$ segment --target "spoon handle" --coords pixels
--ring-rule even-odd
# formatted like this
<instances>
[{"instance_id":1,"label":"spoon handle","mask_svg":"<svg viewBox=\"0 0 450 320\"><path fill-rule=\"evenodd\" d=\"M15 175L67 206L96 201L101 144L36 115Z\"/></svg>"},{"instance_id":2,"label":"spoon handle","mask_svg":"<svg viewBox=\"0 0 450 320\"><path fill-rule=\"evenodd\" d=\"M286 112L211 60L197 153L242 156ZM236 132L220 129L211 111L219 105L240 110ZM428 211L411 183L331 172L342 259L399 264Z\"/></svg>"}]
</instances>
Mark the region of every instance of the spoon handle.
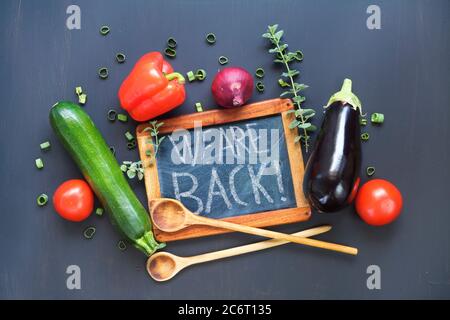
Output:
<instances>
[{"instance_id":1,"label":"spoon handle","mask_svg":"<svg viewBox=\"0 0 450 320\"><path fill-rule=\"evenodd\" d=\"M222 250L199 255L184 258L187 265L192 265L225 258L262 250L278 246L289 243L289 241L273 239L268 240L255 243ZM293 234L294 236L305 237L309 237L328 232L332 227L328 225L325 225L301 231Z\"/></svg>"},{"instance_id":2,"label":"spoon handle","mask_svg":"<svg viewBox=\"0 0 450 320\"><path fill-rule=\"evenodd\" d=\"M208 218L192 214L191 219L191 224L199 224L223 228L239 232L262 236L269 238L283 240L305 245L339 252L353 255L357 255L358 250L355 248L333 243L312 239L295 236L278 232L242 225L220 220Z\"/></svg>"}]
</instances>

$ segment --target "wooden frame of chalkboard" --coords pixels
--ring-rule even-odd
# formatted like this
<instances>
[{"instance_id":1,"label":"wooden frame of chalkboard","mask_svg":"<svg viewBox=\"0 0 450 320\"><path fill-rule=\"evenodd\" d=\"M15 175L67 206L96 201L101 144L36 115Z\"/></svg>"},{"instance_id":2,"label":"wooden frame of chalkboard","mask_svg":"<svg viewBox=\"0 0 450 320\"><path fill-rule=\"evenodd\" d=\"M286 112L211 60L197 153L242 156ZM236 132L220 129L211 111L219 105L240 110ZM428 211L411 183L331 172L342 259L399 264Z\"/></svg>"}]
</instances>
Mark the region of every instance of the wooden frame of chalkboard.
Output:
<instances>
[{"instance_id":1,"label":"wooden frame of chalkboard","mask_svg":"<svg viewBox=\"0 0 450 320\"><path fill-rule=\"evenodd\" d=\"M290 99L273 99L243 106L237 109L220 109L190 114L162 120L165 124L158 129L161 135L169 134L178 129L194 129L194 123L201 121L202 127L225 124L271 116L281 116L283 126L293 185L296 206L294 207L223 218L223 220L245 225L257 227L264 227L299 222L309 219L311 212L302 190L304 172L303 159L300 144L293 141L298 134L297 128L290 129L289 124L295 117L293 113L287 112L293 109L293 105ZM140 124L136 131L140 157L144 168L144 175L146 191L148 200L161 197L161 193L157 161L149 159L147 150L153 151L153 146L147 142L149 138L149 132L145 130L150 124ZM171 233L161 231L154 227L154 232L157 240L163 242L199 237L229 232L228 230L205 226L191 226L186 229Z\"/></svg>"}]
</instances>

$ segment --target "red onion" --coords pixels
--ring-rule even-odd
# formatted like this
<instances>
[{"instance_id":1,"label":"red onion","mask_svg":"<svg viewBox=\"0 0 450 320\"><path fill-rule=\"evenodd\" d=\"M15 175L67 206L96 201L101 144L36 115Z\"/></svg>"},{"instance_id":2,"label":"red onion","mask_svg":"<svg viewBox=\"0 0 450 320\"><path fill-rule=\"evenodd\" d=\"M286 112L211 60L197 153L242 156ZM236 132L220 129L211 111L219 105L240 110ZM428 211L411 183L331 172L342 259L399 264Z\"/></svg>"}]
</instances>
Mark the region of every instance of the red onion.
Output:
<instances>
[{"instance_id":1,"label":"red onion","mask_svg":"<svg viewBox=\"0 0 450 320\"><path fill-rule=\"evenodd\" d=\"M214 78L211 89L216 102L220 106L228 108L242 106L251 98L253 91L253 79L251 74L243 68L237 67L228 67L221 70Z\"/></svg>"}]
</instances>

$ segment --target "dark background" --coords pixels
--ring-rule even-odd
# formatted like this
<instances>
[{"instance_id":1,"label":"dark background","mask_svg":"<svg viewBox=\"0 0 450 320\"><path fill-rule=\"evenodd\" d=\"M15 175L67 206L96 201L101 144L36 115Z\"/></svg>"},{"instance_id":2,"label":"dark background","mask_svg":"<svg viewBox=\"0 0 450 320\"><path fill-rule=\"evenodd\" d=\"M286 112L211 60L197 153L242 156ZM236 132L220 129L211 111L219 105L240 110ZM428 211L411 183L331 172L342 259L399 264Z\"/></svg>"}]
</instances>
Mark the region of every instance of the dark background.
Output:
<instances>
[{"instance_id":1,"label":"dark background","mask_svg":"<svg viewBox=\"0 0 450 320\"><path fill-rule=\"evenodd\" d=\"M450 1L445 1L132 1L4 1L0 5L1 48L0 52L1 140L0 298L142 298L146 299L243 298L267 299L326 298L450 298L449 248L450 198L449 192L450 52ZM82 176L54 136L48 123L48 109L58 100L75 100L74 87L80 84L88 94L87 110L109 143L116 147L118 160L138 160L137 150L127 151L123 132L134 128L135 124L109 123L106 118L107 109L118 106L117 89L135 61L145 52L164 49L166 39L173 35L178 41L178 56L173 62L175 69L183 72L202 67L209 73L206 81L187 85L188 97L185 104L170 115L194 112L194 102L201 101L206 109L215 108L208 88L218 67L217 56L227 55L232 64L254 70L261 65L266 71L264 94L254 93L253 101L277 97L281 91L276 82L281 71L273 67L262 35L268 24L279 23L291 48L304 50L305 59L299 66L302 82L308 84L306 105L320 111L331 94L338 90L344 77L350 77L366 113L383 112L387 118L382 128L367 126L371 138L363 147L363 166L374 165L377 169L376 177L388 178L398 186L404 197L404 212L395 223L378 229L364 224L351 208L334 215L314 215L309 222L274 229L289 232L324 223L331 223L334 229L320 239L357 246L361 253L357 257L292 245L188 268L168 283L154 283L144 270L145 257L132 247L122 253L116 246L119 237L105 217L93 216L79 225L58 218L50 204L43 208L37 207L35 199L42 191L50 195L66 179ZM238 234L226 235L168 244L167 250L180 255L192 255L251 242L259 238ZM67 30L66 9L69 4L79 4L82 13L81 30ZM66 267L72 264L80 265L82 290L66 289ZM366 26L368 4L378 4L381 9L381 30L369 30ZM381 268L381 290L368 290L366 268L373 263ZM85 240L81 234L87 225L96 225L95 239ZM109 67L110 77L104 82L97 77L97 69L102 66ZM203 39L207 32L215 32L217 44L209 47ZM52 142L52 150L42 155L38 144L48 139ZM127 55L126 64L118 65L113 58L119 50ZM143 183L133 182L133 188L146 203ZM44 158L45 168L40 172L33 166L36 157ZM107 37L99 36L99 27L105 24L112 28ZM320 124L321 112L314 122Z\"/></svg>"}]
</instances>

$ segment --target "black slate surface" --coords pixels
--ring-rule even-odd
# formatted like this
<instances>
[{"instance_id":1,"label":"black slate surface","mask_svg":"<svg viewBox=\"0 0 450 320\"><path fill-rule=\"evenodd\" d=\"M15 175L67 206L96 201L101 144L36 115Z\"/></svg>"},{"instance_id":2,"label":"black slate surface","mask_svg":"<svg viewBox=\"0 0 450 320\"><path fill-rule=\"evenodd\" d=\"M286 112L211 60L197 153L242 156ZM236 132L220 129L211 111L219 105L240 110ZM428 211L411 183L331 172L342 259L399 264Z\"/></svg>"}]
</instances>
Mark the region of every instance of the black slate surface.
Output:
<instances>
[{"instance_id":1,"label":"black slate surface","mask_svg":"<svg viewBox=\"0 0 450 320\"><path fill-rule=\"evenodd\" d=\"M228 1L5 1L0 3L0 89L2 100L0 124L1 219L0 226L0 298L142 298L146 299L243 298L336 298L450 298L449 243L450 201L448 183L450 179L449 161L450 83L450 1L445 1ZM380 228L366 226L350 208L334 215L314 215L308 223L275 228L286 233L322 223L332 223L333 231L319 238L357 246L361 253L355 257L292 245L227 260L196 266L184 271L168 283L155 283L145 274L143 254L131 248L122 253L115 247L119 237L106 218L90 217L88 221L77 224L67 222L56 216L51 205L38 209L34 198L43 191L51 195L58 184L67 179L80 177L80 173L57 141L48 124L47 115L50 105L61 99L75 100L74 87L81 84L88 94L87 110L109 142L116 147L118 160L138 159L137 152L127 150L123 132L134 128L134 124L108 123L105 111L118 105L116 93L121 81L139 56L148 51L164 49L166 39L173 35L178 41L178 54L172 65L182 72L201 67L207 70L208 78L202 83L188 84L188 97L184 105L169 115L192 113L194 102L201 101L207 109L214 106L209 88L213 75L219 67L217 57L227 55L233 65L240 65L252 70L260 66L266 68L266 93L254 95L252 101L277 97L281 90L276 83L279 70L273 67L262 34L268 24L279 23L291 48L301 48L306 56L300 67L302 81L308 85L306 106L321 109L331 94L339 88L344 77L350 77L367 113L382 112L386 114L385 124L380 128L367 126L371 141L364 144L364 166L373 165L377 168L376 176L389 179L402 190L405 202L402 216L393 224ZM169 244L168 250L179 255L191 255L251 242L258 238L237 234L219 236ZM73 3L79 5L82 13L81 30L67 30L66 25L66 8ZM81 290L67 290L65 270L70 264L81 267ZM372 3L381 7L381 30L369 30L366 26L367 8ZM370 264L381 267L381 290L368 290L366 269ZM89 225L97 226L95 238L89 241L82 238L82 230ZM95 74L100 66L109 67L110 77L103 82ZM204 37L207 32L215 32L218 40L215 46L205 44ZM42 155L38 143L48 139L52 142L52 150ZM127 55L126 63L118 66L113 57L120 50ZM104 38L97 31L103 23L111 26L111 33ZM35 170L34 159L41 156L46 163L43 171ZM144 202L144 185L133 181L133 187ZM320 112L314 123L320 123Z\"/></svg>"}]
</instances>

